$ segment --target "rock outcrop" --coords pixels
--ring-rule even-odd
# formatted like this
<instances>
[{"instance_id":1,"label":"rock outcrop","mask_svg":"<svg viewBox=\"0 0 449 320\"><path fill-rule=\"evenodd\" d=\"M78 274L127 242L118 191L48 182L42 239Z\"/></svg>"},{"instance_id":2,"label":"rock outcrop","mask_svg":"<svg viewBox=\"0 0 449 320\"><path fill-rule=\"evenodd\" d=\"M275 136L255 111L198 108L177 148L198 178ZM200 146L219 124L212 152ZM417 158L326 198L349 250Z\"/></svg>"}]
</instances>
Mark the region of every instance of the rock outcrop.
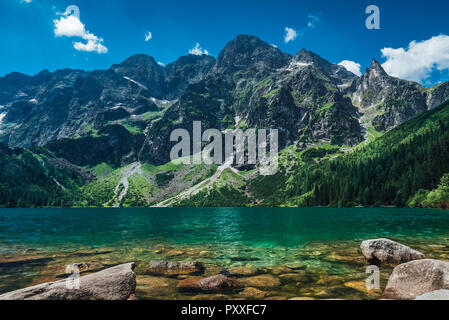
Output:
<instances>
[{"instance_id":1,"label":"rock outcrop","mask_svg":"<svg viewBox=\"0 0 449 320\"><path fill-rule=\"evenodd\" d=\"M424 294L439 290L449 289L449 262L429 259L424 259L410 262L397 266L393 271L383 295L385 299L407 300L411 300Z\"/></svg>"},{"instance_id":2,"label":"rock outcrop","mask_svg":"<svg viewBox=\"0 0 449 320\"><path fill-rule=\"evenodd\" d=\"M363 115L363 119L374 126L377 131L387 131L429 109L426 102L426 94L423 86L417 83L392 77L388 75L378 61L373 58L372 65L366 71L364 75L357 80L356 87L353 97L353 101Z\"/></svg>"},{"instance_id":3,"label":"rock outcrop","mask_svg":"<svg viewBox=\"0 0 449 320\"><path fill-rule=\"evenodd\" d=\"M75 282L70 281L71 286L67 286L67 280L56 281L18 290L0 295L0 300L126 300L134 297L134 293L136 288L136 275L133 271L135 267L135 263L129 263L120 265L95 273L79 278L79 290L74 286Z\"/></svg>"},{"instance_id":4,"label":"rock outcrop","mask_svg":"<svg viewBox=\"0 0 449 320\"><path fill-rule=\"evenodd\" d=\"M387 264L395 265L407 262L414 260L425 259L425 255L420 252L413 249L409 247L394 241L387 239L375 239L371 240L363 241L361 245L362 252L368 262L376 265Z\"/></svg>"}]
</instances>

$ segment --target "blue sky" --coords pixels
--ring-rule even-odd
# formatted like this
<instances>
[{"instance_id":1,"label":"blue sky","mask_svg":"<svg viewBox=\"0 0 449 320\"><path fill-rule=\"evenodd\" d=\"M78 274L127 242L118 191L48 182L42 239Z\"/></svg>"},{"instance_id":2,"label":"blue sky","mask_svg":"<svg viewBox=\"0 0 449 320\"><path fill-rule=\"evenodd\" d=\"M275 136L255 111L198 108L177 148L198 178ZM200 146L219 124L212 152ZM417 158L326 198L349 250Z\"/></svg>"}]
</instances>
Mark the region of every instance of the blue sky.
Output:
<instances>
[{"instance_id":1,"label":"blue sky","mask_svg":"<svg viewBox=\"0 0 449 320\"><path fill-rule=\"evenodd\" d=\"M224 0L68 0L0 0L0 37L2 41L0 52L0 77L12 71L35 74L44 69L54 70L64 68L72 68L88 70L107 68L111 65L122 61L133 54L144 53L155 57L157 61L167 64L186 54L198 44L211 55L217 56L223 47L239 33L255 35L291 54L295 54L302 48L314 51L335 64L345 60L359 64L362 74L373 57L382 62L390 74L417 81L427 85L449 80L449 18L449 2L444 0L409 1L397 0L320 0L313 1ZM56 21L69 16L61 15L69 5L77 5L80 10L79 22L83 28L83 35L69 36L71 31L61 27L58 32ZM380 9L380 30L368 30L364 24L368 16L365 12L366 6L376 4ZM292 41L285 42L286 28L297 35ZM144 41L150 31L151 39Z\"/></svg>"}]
</instances>

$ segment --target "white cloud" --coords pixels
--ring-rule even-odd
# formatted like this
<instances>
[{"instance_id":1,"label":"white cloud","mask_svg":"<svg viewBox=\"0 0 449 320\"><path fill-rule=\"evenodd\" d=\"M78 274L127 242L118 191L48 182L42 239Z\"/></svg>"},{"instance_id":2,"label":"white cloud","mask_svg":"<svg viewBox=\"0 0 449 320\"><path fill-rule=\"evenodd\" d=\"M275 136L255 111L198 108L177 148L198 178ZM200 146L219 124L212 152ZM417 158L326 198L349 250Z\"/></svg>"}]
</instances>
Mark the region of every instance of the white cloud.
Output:
<instances>
[{"instance_id":1,"label":"white cloud","mask_svg":"<svg viewBox=\"0 0 449 320\"><path fill-rule=\"evenodd\" d=\"M107 47L106 47L98 41L98 37L97 40L93 40L89 39L87 43L77 42L74 43L74 48L79 51L92 52L96 52L100 54L105 53L109 52L108 51Z\"/></svg>"},{"instance_id":2,"label":"white cloud","mask_svg":"<svg viewBox=\"0 0 449 320\"><path fill-rule=\"evenodd\" d=\"M158 65L165 67L165 64L162 62L158 62L157 61Z\"/></svg>"},{"instance_id":3,"label":"white cloud","mask_svg":"<svg viewBox=\"0 0 449 320\"><path fill-rule=\"evenodd\" d=\"M152 39L152 32L150 32L148 31L145 35L145 42L147 42Z\"/></svg>"},{"instance_id":4,"label":"white cloud","mask_svg":"<svg viewBox=\"0 0 449 320\"><path fill-rule=\"evenodd\" d=\"M57 19L53 21L55 26L54 34L58 37L63 37L61 36L72 37L83 37L86 33L85 27L83 23L75 16L67 16L69 17L62 16L59 20Z\"/></svg>"},{"instance_id":5,"label":"white cloud","mask_svg":"<svg viewBox=\"0 0 449 320\"><path fill-rule=\"evenodd\" d=\"M315 28L317 24L321 21L319 17L312 14L309 14L307 18L307 24L298 31L292 28L288 27L285 28L285 32L284 41L286 43L293 41L298 37L303 37L305 33Z\"/></svg>"},{"instance_id":6,"label":"white cloud","mask_svg":"<svg viewBox=\"0 0 449 320\"><path fill-rule=\"evenodd\" d=\"M307 25L307 27L311 29L315 28L317 23L320 22L320 18L314 15L310 14L308 16L309 21Z\"/></svg>"},{"instance_id":7,"label":"white cloud","mask_svg":"<svg viewBox=\"0 0 449 320\"><path fill-rule=\"evenodd\" d=\"M387 60L382 66L389 75L422 83L431 76L432 72L436 70L440 71L449 70L449 36L445 35L439 35L420 42L416 41L412 41L407 48L384 48L381 50L382 54Z\"/></svg>"},{"instance_id":8,"label":"white cloud","mask_svg":"<svg viewBox=\"0 0 449 320\"><path fill-rule=\"evenodd\" d=\"M54 30L55 36L60 37L79 37L88 42L87 43L79 42L74 42L74 48L79 51L93 52L102 53L107 53L108 51L107 47L103 45L103 39L96 36L90 32L85 29L85 25L80 21L78 17L74 15L70 15L67 11L58 19L53 20L55 28Z\"/></svg>"},{"instance_id":9,"label":"white cloud","mask_svg":"<svg viewBox=\"0 0 449 320\"><path fill-rule=\"evenodd\" d=\"M31 0L22 0L22 2L30 3L33 1Z\"/></svg>"},{"instance_id":10,"label":"white cloud","mask_svg":"<svg viewBox=\"0 0 449 320\"><path fill-rule=\"evenodd\" d=\"M296 39L298 35L296 30L292 29L293 28L286 27L285 30L285 35L284 39L285 43L287 43Z\"/></svg>"},{"instance_id":11,"label":"white cloud","mask_svg":"<svg viewBox=\"0 0 449 320\"><path fill-rule=\"evenodd\" d=\"M362 75L361 70L361 65L358 63L352 61L346 60L342 60L338 65L342 66L347 70L353 73L358 76L360 76Z\"/></svg>"},{"instance_id":12,"label":"white cloud","mask_svg":"<svg viewBox=\"0 0 449 320\"><path fill-rule=\"evenodd\" d=\"M196 55L209 55L209 54L208 50L201 48L200 44L198 43L197 42L194 48L189 50L189 54Z\"/></svg>"},{"instance_id":13,"label":"white cloud","mask_svg":"<svg viewBox=\"0 0 449 320\"><path fill-rule=\"evenodd\" d=\"M272 47L277 48L278 48L278 46L274 44L271 44Z\"/></svg>"}]
</instances>

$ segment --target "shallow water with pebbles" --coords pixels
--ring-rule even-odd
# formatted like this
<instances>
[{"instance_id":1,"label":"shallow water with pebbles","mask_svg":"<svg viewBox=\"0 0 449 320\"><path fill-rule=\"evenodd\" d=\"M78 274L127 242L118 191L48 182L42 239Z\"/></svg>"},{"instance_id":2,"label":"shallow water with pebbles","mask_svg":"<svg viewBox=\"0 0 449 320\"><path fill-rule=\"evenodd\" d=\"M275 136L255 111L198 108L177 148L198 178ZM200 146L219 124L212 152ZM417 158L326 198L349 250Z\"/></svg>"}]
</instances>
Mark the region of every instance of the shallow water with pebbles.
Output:
<instances>
[{"instance_id":1,"label":"shallow water with pebbles","mask_svg":"<svg viewBox=\"0 0 449 320\"><path fill-rule=\"evenodd\" d=\"M66 265L80 262L81 276L118 264L136 261L137 286L136 294L139 299L278 299L308 300L313 299L380 299L381 290L369 291L365 285L367 262L363 259L359 247L362 240L381 237L387 237L410 246L424 253L430 258L449 260L449 211L394 209L334 209L210 208L206 209L190 208L148 209L0 209L0 294L31 285L67 278ZM184 292L177 288L180 281L196 276L211 276L223 273L240 284L234 290L207 292ZM149 273L147 269L150 261L197 261L204 267L195 274L156 276ZM381 288L385 286L393 267L381 267Z\"/></svg>"}]
</instances>

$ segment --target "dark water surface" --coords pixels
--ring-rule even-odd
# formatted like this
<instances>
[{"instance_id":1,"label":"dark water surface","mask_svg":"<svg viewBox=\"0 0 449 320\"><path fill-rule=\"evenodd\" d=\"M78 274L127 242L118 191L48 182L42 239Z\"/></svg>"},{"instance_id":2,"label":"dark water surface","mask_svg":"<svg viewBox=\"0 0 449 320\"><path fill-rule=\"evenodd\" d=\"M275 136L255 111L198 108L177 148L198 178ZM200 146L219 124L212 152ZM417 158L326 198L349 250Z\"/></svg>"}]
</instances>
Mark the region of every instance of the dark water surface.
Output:
<instances>
[{"instance_id":1,"label":"dark water surface","mask_svg":"<svg viewBox=\"0 0 449 320\"><path fill-rule=\"evenodd\" d=\"M140 298L158 299L189 298L206 298L198 295L186 295L177 291L175 287L181 279L147 276L144 271L146 265L152 260L199 261L206 265L206 274L226 273L233 268L256 270L257 277L240 275L240 279L248 287L258 287L260 297L269 298L347 298L362 299L375 298L376 294L365 290L361 284L365 277L366 264L360 257L359 245L362 240L383 237L399 241L422 251L430 257L449 259L449 212L436 210L378 208L333 209L327 208L153 208L139 209L128 208L124 209L0 209L0 293L53 279L61 273L60 269L67 263L90 262L105 267L119 263L134 261L138 263L138 294ZM241 292L236 292L225 296L209 295L208 298L258 298ZM391 269L383 269L386 279Z\"/></svg>"}]
</instances>

